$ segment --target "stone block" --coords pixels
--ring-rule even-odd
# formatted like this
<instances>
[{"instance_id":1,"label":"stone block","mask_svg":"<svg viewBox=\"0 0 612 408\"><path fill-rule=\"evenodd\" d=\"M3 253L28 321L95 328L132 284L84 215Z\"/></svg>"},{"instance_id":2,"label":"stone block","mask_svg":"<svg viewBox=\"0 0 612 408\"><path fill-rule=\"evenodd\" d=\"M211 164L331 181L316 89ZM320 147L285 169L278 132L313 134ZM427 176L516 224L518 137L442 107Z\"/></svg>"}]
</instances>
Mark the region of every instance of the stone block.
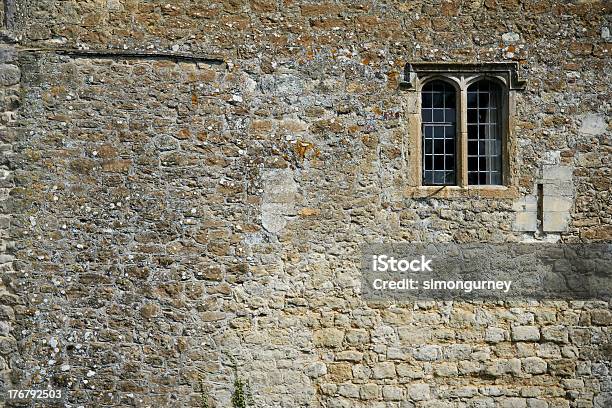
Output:
<instances>
[{"instance_id":1,"label":"stone block","mask_svg":"<svg viewBox=\"0 0 612 408\"><path fill-rule=\"evenodd\" d=\"M427 345L426 346L422 346L414 350L413 355L416 360L425 361L431 361L438 360L441 356L441 352L439 346Z\"/></svg>"},{"instance_id":2,"label":"stone block","mask_svg":"<svg viewBox=\"0 0 612 408\"><path fill-rule=\"evenodd\" d=\"M542 175L545 183L550 181L557 182L571 182L572 180L574 168L569 166L555 165L543 165L542 170Z\"/></svg>"},{"instance_id":3,"label":"stone block","mask_svg":"<svg viewBox=\"0 0 612 408\"><path fill-rule=\"evenodd\" d=\"M349 398L359 398L360 392L359 386L356 385L351 383L347 383L343 384L338 385L338 391L337 391L339 395Z\"/></svg>"},{"instance_id":4,"label":"stone block","mask_svg":"<svg viewBox=\"0 0 612 408\"><path fill-rule=\"evenodd\" d=\"M388 379L396 377L395 364L391 362L383 362L381 363L377 363L372 369L372 377L375 379Z\"/></svg>"},{"instance_id":5,"label":"stone block","mask_svg":"<svg viewBox=\"0 0 612 408\"><path fill-rule=\"evenodd\" d=\"M526 232L532 232L537 231L538 223L537 212L532 212L522 211L515 214L515 219L513 225L513 230L517 231Z\"/></svg>"},{"instance_id":6,"label":"stone block","mask_svg":"<svg viewBox=\"0 0 612 408\"><path fill-rule=\"evenodd\" d=\"M501 405L502 408L527 408L527 400L524 398L513 397L511 398L507 398L502 400Z\"/></svg>"},{"instance_id":7,"label":"stone block","mask_svg":"<svg viewBox=\"0 0 612 408\"><path fill-rule=\"evenodd\" d=\"M508 337L507 331L503 329L491 327L492 328L487 328L485 332L485 340L490 343L496 343L501 342L507 339Z\"/></svg>"},{"instance_id":8,"label":"stone block","mask_svg":"<svg viewBox=\"0 0 612 408\"><path fill-rule=\"evenodd\" d=\"M389 347L387 350L387 359L392 360L406 360L407 358L407 353L403 350L400 348Z\"/></svg>"},{"instance_id":9,"label":"stone block","mask_svg":"<svg viewBox=\"0 0 612 408\"><path fill-rule=\"evenodd\" d=\"M538 357L528 357L524 359L523 358L522 363L523 369L526 373L531 374L544 374L547 369L547 363L542 359Z\"/></svg>"},{"instance_id":10,"label":"stone block","mask_svg":"<svg viewBox=\"0 0 612 408\"><path fill-rule=\"evenodd\" d=\"M418 379L424 377L424 373L422 368L417 366L413 364L408 364L404 363L402 364L398 364L396 368L397 374L401 377L405 377L413 379Z\"/></svg>"},{"instance_id":11,"label":"stone block","mask_svg":"<svg viewBox=\"0 0 612 408\"><path fill-rule=\"evenodd\" d=\"M548 212L566 212L570 211L573 205L573 200L569 197L553 196L549 196L545 195L543 199L543 210L545 215Z\"/></svg>"},{"instance_id":12,"label":"stone block","mask_svg":"<svg viewBox=\"0 0 612 408\"><path fill-rule=\"evenodd\" d=\"M317 378L327 374L327 367L324 363L318 362L309 366L304 370L305 374L311 378Z\"/></svg>"},{"instance_id":13,"label":"stone block","mask_svg":"<svg viewBox=\"0 0 612 408\"><path fill-rule=\"evenodd\" d=\"M568 343L569 339L567 327L559 325L557 326L547 326L542 328L542 338L546 341L550 341L560 343Z\"/></svg>"},{"instance_id":14,"label":"stone block","mask_svg":"<svg viewBox=\"0 0 612 408\"><path fill-rule=\"evenodd\" d=\"M10 86L18 84L20 81L21 76L21 72L19 68L15 65L9 64L0 64L0 85L5 86Z\"/></svg>"},{"instance_id":15,"label":"stone block","mask_svg":"<svg viewBox=\"0 0 612 408\"><path fill-rule=\"evenodd\" d=\"M334 328L324 328L314 332L313 341L316 346L320 346L332 348L336 348L341 346L344 338L344 331Z\"/></svg>"},{"instance_id":16,"label":"stone block","mask_svg":"<svg viewBox=\"0 0 612 408\"><path fill-rule=\"evenodd\" d=\"M533 195L528 195L518 199L513 202L513 210L519 212L537 212L537 197Z\"/></svg>"},{"instance_id":17,"label":"stone block","mask_svg":"<svg viewBox=\"0 0 612 408\"><path fill-rule=\"evenodd\" d=\"M436 376L441 377L450 377L458 375L458 371L457 364L453 363L442 363L435 367L434 372Z\"/></svg>"},{"instance_id":18,"label":"stone block","mask_svg":"<svg viewBox=\"0 0 612 408\"><path fill-rule=\"evenodd\" d=\"M333 363L327 365L328 374L330 375L330 379L335 382L344 382L348 380L352 379L352 371L350 363Z\"/></svg>"},{"instance_id":19,"label":"stone block","mask_svg":"<svg viewBox=\"0 0 612 408\"><path fill-rule=\"evenodd\" d=\"M349 361L358 362L362 360L363 358L363 353L357 351L351 350L346 350L348 351L343 351L336 354L336 360L339 361Z\"/></svg>"},{"instance_id":20,"label":"stone block","mask_svg":"<svg viewBox=\"0 0 612 408\"><path fill-rule=\"evenodd\" d=\"M345 337L348 344L353 345L358 345L367 343L369 340L369 335L367 331L362 329L351 329L346 331Z\"/></svg>"},{"instance_id":21,"label":"stone block","mask_svg":"<svg viewBox=\"0 0 612 408\"><path fill-rule=\"evenodd\" d=\"M605 116L601 114L587 114L581 117L581 125L579 129L579 132L584 134L596 136L604 133L607 129L607 124Z\"/></svg>"},{"instance_id":22,"label":"stone block","mask_svg":"<svg viewBox=\"0 0 612 408\"><path fill-rule=\"evenodd\" d=\"M530 408L548 408L548 403L546 400L534 398L528 398L527 401L527 407Z\"/></svg>"},{"instance_id":23,"label":"stone block","mask_svg":"<svg viewBox=\"0 0 612 408\"><path fill-rule=\"evenodd\" d=\"M540 338L540 332L537 326L516 326L512 328L512 341L538 341Z\"/></svg>"},{"instance_id":24,"label":"stone block","mask_svg":"<svg viewBox=\"0 0 612 408\"><path fill-rule=\"evenodd\" d=\"M566 211L556 212L549 211L543 213L543 230L546 232L564 232L568 231L570 219L570 213Z\"/></svg>"},{"instance_id":25,"label":"stone block","mask_svg":"<svg viewBox=\"0 0 612 408\"><path fill-rule=\"evenodd\" d=\"M382 392L383 396L384 399L390 401L398 401L402 400L403 396L403 392L402 388L395 386L389 385L385 385L387 386L383 386Z\"/></svg>"},{"instance_id":26,"label":"stone block","mask_svg":"<svg viewBox=\"0 0 612 408\"><path fill-rule=\"evenodd\" d=\"M367 400L378 399L379 393L379 386L376 384L365 384L360 387L360 398L364 400Z\"/></svg>"},{"instance_id":27,"label":"stone block","mask_svg":"<svg viewBox=\"0 0 612 408\"><path fill-rule=\"evenodd\" d=\"M602 309L595 309L590 311L591 322L596 325L601 326L607 326L612 325L612 313L610 310Z\"/></svg>"},{"instance_id":28,"label":"stone block","mask_svg":"<svg viewBox=\"0 0 612 408\"><path fill-rule=\"evenodd\" d=\"M407 393L408 397L414 401L422 401L427 400L431 398L430 387L428 384L423 383L411 384L407 389Z\"/></svg>"}]
</instances>

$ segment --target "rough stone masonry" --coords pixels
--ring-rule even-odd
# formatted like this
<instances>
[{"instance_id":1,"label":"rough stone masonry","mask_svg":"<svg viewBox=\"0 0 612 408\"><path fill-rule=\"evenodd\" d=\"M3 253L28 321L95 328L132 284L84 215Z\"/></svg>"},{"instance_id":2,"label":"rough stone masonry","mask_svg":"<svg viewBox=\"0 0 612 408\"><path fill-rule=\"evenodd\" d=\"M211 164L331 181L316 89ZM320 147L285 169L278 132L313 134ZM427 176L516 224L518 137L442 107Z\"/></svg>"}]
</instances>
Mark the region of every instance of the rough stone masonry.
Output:
<instances>
[{"instance_id":1,"label":"rough stone masonry","mask_svg":"<svg viewBox=\"0 0 612 408\"><path fill-rule=\"evenodd\" d=\"M66 389L65 407L205 407L230 407L237 377L249 383L254 407L387 407L391 408L476 407L612 407L611 303L574 301L518 302L419 302L408 304L370 304L359 296L359 247L366 242L588 242L612 240L611 152L612 50L612 2L591 0L459 0L403 1L345 0L314 2L295 0L3 0L0 55L0 400L7 398L7 389ZM405 64L411 61L450 62L517 62L527 87L517 95L514 134L517 187L516 195L421 196L407 194L414 157L404 143L411 131L405 115L407 93L399 86ZM542 220L538 216L538 184L543 201Z\"/></svg>"}]
</instances>

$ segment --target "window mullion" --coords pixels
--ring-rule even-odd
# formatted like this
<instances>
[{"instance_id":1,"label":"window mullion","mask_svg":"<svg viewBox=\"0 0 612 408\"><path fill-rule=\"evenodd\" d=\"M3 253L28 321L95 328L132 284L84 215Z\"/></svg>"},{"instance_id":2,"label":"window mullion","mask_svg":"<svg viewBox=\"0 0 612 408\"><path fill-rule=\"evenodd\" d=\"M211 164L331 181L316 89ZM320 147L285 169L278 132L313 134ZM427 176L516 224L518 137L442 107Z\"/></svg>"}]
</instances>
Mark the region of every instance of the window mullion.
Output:
<instances>
[{"instance_id":1,"label":"window mullion","mask_svg":"<svg viewBox=\"0 0 612 408\"><path fill-rule=\"evenodd\" d=\"M458 120L459 125L458 150L457 154L459 159L457 164L458 178L458 184L462 187L467 187L468 181L467 175L468 169L467 162L468 164L467 135L467 88L462 80L460 92L460 97L459 106L457 110Z\"/></svg>"}]
</instances>

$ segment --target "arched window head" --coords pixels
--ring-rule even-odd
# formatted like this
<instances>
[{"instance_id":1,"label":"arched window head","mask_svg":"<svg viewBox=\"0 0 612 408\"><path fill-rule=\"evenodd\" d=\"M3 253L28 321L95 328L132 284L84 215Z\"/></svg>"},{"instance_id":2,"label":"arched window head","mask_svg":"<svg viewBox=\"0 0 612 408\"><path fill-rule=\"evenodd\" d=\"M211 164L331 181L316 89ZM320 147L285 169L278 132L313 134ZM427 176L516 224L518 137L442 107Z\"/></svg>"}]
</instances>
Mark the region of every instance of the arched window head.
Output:
<instances>
[{"instance_id":1,"label":"arched window head","mask_svg":"<svg viewBox=\"0 0 612 408\"><path fill-rule=\"evenodd\" d=\"M456 91L452 85L444 81L434 80L425 84L422 89L421 113L422 121L422 139L423 185L456 185L456 163L457 139L456 134L457 130Z\"/></svg>"},{"instance_id":2,"label":"arched window head","mask_svg":"<svg viewBox=\"0 0 612 408\"><path fill-rule=\"evenodd\" d=\"M472 83L467 90L467 135L468 185L502 185L502 137L501 116L502 110L501 105L502 87L495 82L485 79Z\"/></svg>"}]
</instances>

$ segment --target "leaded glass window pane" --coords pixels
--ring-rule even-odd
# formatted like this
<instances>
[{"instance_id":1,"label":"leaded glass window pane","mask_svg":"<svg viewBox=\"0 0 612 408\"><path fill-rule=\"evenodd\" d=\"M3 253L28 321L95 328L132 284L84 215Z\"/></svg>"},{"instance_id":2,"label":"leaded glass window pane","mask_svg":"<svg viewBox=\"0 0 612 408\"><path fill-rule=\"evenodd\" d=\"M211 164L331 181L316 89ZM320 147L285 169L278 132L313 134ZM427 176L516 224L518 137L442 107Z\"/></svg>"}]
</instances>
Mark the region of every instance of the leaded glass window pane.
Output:
<instances>
[{"instance_id":1,"label":"leaded glass window pane","mask_svg":"<svg viewBox=\"0 0 612 408\"><path fill-rule=\"evenodd\" d=\"M468 185L502 185L502 167L501 163L502 157L501 126L500 113L501 87L495 83L487 80L481 80L468 87L467 96L468 164Z\"/></svg>"},{"instance_id":2,"label":"leaded glass window pane","mask_svg":"<svg viewBox=\"0 0 612 408\"><path fill-rule=\"evenodd\" d=\"M423 185L456 185L456 92L453 86L443 81L436 80L427 83L422 90L421 113L422 117L423 153Z\"/></svg>"}]
</instances>

